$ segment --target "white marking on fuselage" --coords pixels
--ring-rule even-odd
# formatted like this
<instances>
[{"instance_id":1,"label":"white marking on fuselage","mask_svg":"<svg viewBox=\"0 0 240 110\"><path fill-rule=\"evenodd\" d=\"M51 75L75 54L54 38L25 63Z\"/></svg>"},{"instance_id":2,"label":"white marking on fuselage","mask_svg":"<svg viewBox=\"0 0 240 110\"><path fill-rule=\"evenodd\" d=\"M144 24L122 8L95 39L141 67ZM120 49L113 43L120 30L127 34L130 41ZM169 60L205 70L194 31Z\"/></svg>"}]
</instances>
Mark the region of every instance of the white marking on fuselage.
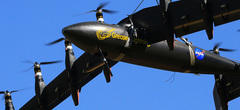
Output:
<instances>
[{"instance_id":1,"label":"white marking on fuselage","mask_svg":"<svg viewBox=\"0 0 240 110\"><path fill-rule=\"evenodd\" d=\"M73 49L73 47L69 45L69 46L66 47L67 50L72 49Z\"/></svg>"},{"instance_id":2,"label":"white marking on fuselage","mask_svg":"<svg viewBox=\"0 0 240 110\"><path fill-rule=\"evenodd\" d=\"M131 41L130 37L129 37L124 46L125 47L129 47L130 39Z\"/></svg>"},{"instance_id":3,"label":"white marking on fuselage","mask_svg":"<svg viewBox=\"0 0 240 110\"><path fill-rule=\"evenodd\" d=\"M42 73L41 72L37 72L36 74L35 72L35 76L42 76Z\"/></svg>"},{"instance_id":4,"label":"white marking on fuselage","mask_svg":"<svg viewBox=\"0 0 240 110\"><path fill-rule=\"evenodd\" d=\"M13 101L10 99L6 99L5 102L7 103L11 103Z\"/></svg>"},{"instance_id":5,"label":"white marking on fuselage","mask_svg":"<svg viewBox=\"0 0 240 110\"><path fill-rule=\"evenodd\" d=\"M195 57L194 52L191 46L192 45L188 45L189 49L190 59L190 65L193 66L195 65Z\"/></svg>"},{"instance_id":6,"label":"white marking on fuselage","mask_svg":"<svg viewBox=\"0 0 240 110\"><path fill-rule=\"evenodd\" d=\"M102 18L98 18L97 21L103 23L104 23L104 19Z\"/></svg>"}]
</instances>

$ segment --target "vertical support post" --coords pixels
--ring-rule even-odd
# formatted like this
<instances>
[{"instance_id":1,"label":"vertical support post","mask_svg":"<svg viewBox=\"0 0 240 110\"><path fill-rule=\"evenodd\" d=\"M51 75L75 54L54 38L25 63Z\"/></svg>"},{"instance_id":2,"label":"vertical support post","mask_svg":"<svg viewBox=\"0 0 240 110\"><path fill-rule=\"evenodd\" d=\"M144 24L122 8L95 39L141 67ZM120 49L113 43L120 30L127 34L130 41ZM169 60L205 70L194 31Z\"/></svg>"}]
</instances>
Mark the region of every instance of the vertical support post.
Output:
<instances>
[{"instance_id":1,"label":"vertical support post","mask_svg":"<svg viewBox=\"0 0 240 110\"><path fill-rule=\"evenodd\" d=\"M223 80L223 75L221 74L217 75L216 73L215 76L215 83L213 93L215 104L216 110L228 110L228 101L224 85L225 85L224 78Z\"/></svg>"}]
</instances>

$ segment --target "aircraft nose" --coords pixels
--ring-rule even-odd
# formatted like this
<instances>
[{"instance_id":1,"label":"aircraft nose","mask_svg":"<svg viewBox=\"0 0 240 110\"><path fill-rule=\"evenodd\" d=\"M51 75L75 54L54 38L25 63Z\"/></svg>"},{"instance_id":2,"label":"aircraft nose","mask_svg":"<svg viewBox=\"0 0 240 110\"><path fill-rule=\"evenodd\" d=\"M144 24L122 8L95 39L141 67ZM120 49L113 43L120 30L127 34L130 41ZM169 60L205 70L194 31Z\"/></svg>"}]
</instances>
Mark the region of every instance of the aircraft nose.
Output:
<instances>
[{"instance_id":1,"label":"aircraft nose","mask_svg":"<svg viewBox=\"0 0 240 110\"><path fill-rule=\"evenodd\" d=\"M63 35L69 40L73 39L74 35L74 34L78 33L76 31L80 31L82 30L77 30L76 27L77 26L71 26L73 25L65 27L62 29L62 31Z\"/></svg>"},{"instance_id":2,"label":"aircraft nose","mask_svg":"<svg viewBox=\"0 0 240 110\"><path fill-rule=\"evenodd\" d=\"M128 42L128 38L129 39L127 30L123 27L116 25L106 24L95 22L81 22L83 23L74 24L63 28L62 32L63 34L68 40L81 49L89 53L94 53L98 52L98 48L100 48L105 51L112 52L124 47Z\"/></svg>"},{"instance_id":3,"label":"aircraft nose","mask_svg":"<svg viewBox=\"0 0 240 110\"><path fill-rule=\"evenodd\" d=\"M66 38L68 34L71 33L71 28L69 26L62 29L63 36L64 35Z\"/></svg>"},{"instance_id":4,"label":"aircraft nose","mask_svg":"<svg viewBox=\"0 0 240 110\"><path fill-rule=\"evenodd\" d=\"M85 23L78 23L80 24L76 24L68 26L62 29L62 32L65 37L75 45L80 48L86 51L90 52L94 52L96 51L96 47L97 43L96 44L97 38L96 39L95 35L96 37L95 30L89 28L89 25Z\"/></svg>"}]
</instances>

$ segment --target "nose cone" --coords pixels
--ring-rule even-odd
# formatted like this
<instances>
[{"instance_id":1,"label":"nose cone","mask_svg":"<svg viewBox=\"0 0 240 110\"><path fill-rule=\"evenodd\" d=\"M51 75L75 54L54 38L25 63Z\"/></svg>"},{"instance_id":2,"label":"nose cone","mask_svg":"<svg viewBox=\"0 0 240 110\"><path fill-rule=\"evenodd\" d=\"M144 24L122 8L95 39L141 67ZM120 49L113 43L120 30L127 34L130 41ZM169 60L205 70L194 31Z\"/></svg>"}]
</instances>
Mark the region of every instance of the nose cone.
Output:
<instances>
[{"instance_id":1,"label":"nose cone","mask_svg":"<svg viewBox=\"0 0 240 110\"><path fill-rule=\"evenodd\" d=\"M67 39L75 45L85 51L89 53L96 53L98 50L98 48L101 48L103 51L111 53L114 51L116 51L120 50L120 48L124 47L129 38L128 35L128 33L125 28L117 25L106 24L95 22L83 22L85 23L80 23L68 26L69 27L66 27L62 30L64 35L66 38Z\"/></svg>"},{"instance_id":2,"label":"nose cone","mask_svg":"<svg viewBox=\"0 0 240 110\"><path fill-rule=\"evenodd\" d=\"M69 40L71 41L75 40L80 37L80 38L84 37L85 30L86 31L87 31L85 26L87 26L82 23L78 23L80 24L76 24L68 26L64 28L63 28L62 32L65 37Z\"/></svg>"},{"instance_id":3,"label":"nose cone","mask_svg":"<svg viewBox=\"0 0 240 110\"><path fill-rule=\"evenodd\" d=\"M85 51L87 51L91 53L96 51L97 47L97 45L96 30L94 29L96 26L94 22L93 23L89 22L85 23L81 23L72 25L65 27L62 31L63 34L66 38L67 39L78 47Z\"/></svg>"}]
</instances>

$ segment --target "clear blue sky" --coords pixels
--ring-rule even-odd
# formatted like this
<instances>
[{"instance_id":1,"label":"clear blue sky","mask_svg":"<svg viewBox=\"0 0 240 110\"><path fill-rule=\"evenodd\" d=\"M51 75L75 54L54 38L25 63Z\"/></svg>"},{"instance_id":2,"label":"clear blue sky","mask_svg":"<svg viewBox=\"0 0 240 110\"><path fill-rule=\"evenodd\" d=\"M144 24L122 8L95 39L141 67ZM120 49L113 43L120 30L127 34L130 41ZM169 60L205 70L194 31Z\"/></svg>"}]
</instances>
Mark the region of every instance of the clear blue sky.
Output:
<instances>
[{"instance_id":1,"label":"clear blue sky","mask_svg":"<svg viewBox=\"0 0 240 110\"><path fill-rule=\"evenodd\" d=\"M94 13L81 15L81 13L94 9L98 6L100 2L105 2L105 0L18 0L2 0L0 4L0 14L1 12L0 23L1 41L0 45L1 49L0 66L1 70L0 85L0 90L9 90L27 88L31 88L12 95L15 108L18 109L25 103L35 95L34 88L34 74L33 70L26 72L21 72L33 65L21 63L25 60L40 61L64 60L65 55L63 42L54 46L48 47L43 45L58 38L62 37L61 31L63 27L74 23L92 21L96 20ZM71 97L66 100L55 108L55 110L72 110L76 109L87 110L211 110L215 109L212 92L214 84L214 77L211 75L197 75L181 73L176 73L175 80L171 83L165 81L174 73L172 72L134 65L121 62L111 69L114 75L111 84L106 84L103 73L101 74L85 86L82 89L80 96L80 106L74 107ZM222 47L228 48L239 49L240 33L236 32L239 28L239 21L220 26L214 28L215 35L213 40L209 41L204 31L185 36L195 45L207 49L211 49L216 42L223 42ZM132 12L141 0L113 0L106 8L115 10L120 12L112 15L104 14L105 22L113 24L118 22ZM64 62L54 65L42 66L43 75L46 85L64 69ZM223 56L232 59L239 60L240 50L230 53L222 53ZM229 110L237 110L240 108L239 99L229 102ZM145 0L140 9L151 6L156 5L155 0ZM83 51L74 46L74 51L77 57L81 55ZM0 109L4 109L4 100L0 100Z\"/></svg>"}]
</instances>

